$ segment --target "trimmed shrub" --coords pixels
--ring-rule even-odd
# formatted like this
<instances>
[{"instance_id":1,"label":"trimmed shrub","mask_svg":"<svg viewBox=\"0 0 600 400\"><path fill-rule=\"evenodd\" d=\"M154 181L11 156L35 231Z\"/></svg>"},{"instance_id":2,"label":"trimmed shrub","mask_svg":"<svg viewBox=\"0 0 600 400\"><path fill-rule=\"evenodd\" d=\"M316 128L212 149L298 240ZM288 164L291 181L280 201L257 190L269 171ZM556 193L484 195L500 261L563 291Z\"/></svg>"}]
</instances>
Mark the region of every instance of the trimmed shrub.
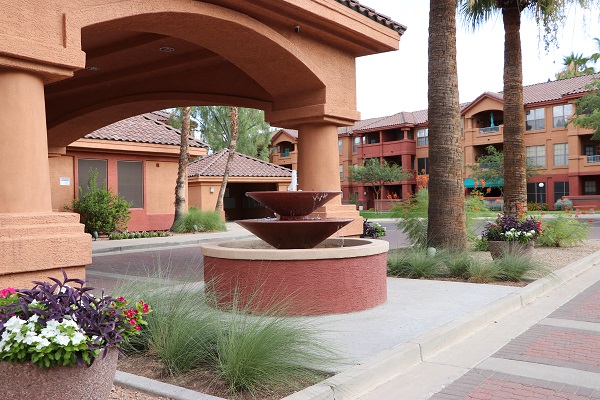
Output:
<instances>
[{"instance_id":1,"label":"trimmed shrub","mask_svg":"<svg viewBox=\"0 0 600 400\"><path fill-rule=\"evenodd\" d=\"M573 210L573 204L571 200L567 198L563 199L560 199L556 202L554 206L555 210L557 210L564 211L565 209L572 210Z\"/></svg>"},{"instance_id":2,"label":"trimmed shrub","mask_svg":"<svg viewBox=\"0 0 600 400\"><path fill-rule=\"evenodd\" d=\"M226 226L219 212L213 211L202 211L193 206L189 208L188 212L184 213L174 224L172 230L173 232L182 233L190 233L195 231L194 226L196 226L199 232L226 231Z\"/></svg>"},{"instance_id":3,"label":"trimmed shrub","mask_svg":"<svg viewBox=\"0 0 600 400\"><path fill-rule=\"evenodd\" d=\"M97 187L97 170L91 170L89 179L87 185L87 193L84 193L80 185L78 199L73 200L71 207L65 206L66 209L80 214L81 221L85 226L85 230L89 233L95 232L109 234L118 230L126 230L127 224L131 217L129 209L133 203L128 202L123 198L115 194L109 189L104 188L106 185L106 181L101 189Z\"/></svg>"}]
</instances>

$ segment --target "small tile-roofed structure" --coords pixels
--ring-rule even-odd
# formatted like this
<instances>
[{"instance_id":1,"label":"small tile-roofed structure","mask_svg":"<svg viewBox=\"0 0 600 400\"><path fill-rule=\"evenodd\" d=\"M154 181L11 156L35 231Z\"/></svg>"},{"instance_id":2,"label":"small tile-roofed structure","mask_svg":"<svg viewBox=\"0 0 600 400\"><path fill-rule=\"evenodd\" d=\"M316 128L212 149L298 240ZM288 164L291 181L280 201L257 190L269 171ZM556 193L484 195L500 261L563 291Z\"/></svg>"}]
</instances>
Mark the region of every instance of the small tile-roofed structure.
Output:
<instances>
[{"instance_id":1,"label":"small tile-roofed structure","mask_svg":"<svg viewBox=\"0 0 600 400\"><path fill-rule=\"evenodd\" d=\"M234 156L234 160L230 174L231 177L291 177L292 170L271 163L236 152ZM223 176L229 153L229 149L224 149L211 155L205 156L189 164L188 169L188 177L215 176Z\"/></svg>"},{"instance_id":2,"label":"small tile-roofed structure","mask_svg":"<svg viewBox=\"0 0 600 400\"><path fill-rule=\"evenodd\" d=\"M89 139L111 140L116 141L146 143L166 145L180 145L180 130L172 127L160 121L165 115L160 112L154 112L136 116L122 120L97 130L83 137ZM189 143L189 147L208 148L207 144L190 136Z\"/></svg>"}]
</instances>

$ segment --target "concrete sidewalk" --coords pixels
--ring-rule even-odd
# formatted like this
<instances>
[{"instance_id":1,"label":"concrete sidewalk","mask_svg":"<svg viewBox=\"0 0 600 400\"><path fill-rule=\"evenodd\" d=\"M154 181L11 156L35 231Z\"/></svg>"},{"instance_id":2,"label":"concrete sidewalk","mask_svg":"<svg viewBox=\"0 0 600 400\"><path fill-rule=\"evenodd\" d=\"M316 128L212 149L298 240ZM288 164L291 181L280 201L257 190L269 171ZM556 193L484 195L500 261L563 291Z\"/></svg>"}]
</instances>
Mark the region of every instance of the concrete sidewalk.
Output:
<instances>
[{"instance_id":1,"label":"concrete sidewalk","mask_svg":"<svg viewBox=\"0 0 600 400\"><path fill-rule=\"evenodd\" d=\"M227 231L223 232L201 232L194 234L172 234L172 236L149 238L111 240L100 240L92 241L92 254L95 256L104 254L135 251L154 250L165 249L171 247L176 247L191 246L214 241L223 241L237 239L254 237L255 236L239 225L233 222L226 223Z\"/></svg>"},{"instance_id":2,"label":"concrete sidewalk","mask_svg":"<svg viewBox=\"0 0 600 400\"><path fill-rule=\"evenodd\" d=\"M594 254L559 271L555 280L547 279L546 285L556 287L544 293L538 282L529 285L521 292L535 296L536 288L540 296L511 313L499 309L490 315L492 321L480 330L464 331L464 339L448 346L441 346L440 350L421 348L420 361L397 376L360 396L359 400L401 400L518 399L600 399L600 269L597 265L600 261L598 254ZM440 342L447 336L438 331Z\"/></svg>"}]
</instances>

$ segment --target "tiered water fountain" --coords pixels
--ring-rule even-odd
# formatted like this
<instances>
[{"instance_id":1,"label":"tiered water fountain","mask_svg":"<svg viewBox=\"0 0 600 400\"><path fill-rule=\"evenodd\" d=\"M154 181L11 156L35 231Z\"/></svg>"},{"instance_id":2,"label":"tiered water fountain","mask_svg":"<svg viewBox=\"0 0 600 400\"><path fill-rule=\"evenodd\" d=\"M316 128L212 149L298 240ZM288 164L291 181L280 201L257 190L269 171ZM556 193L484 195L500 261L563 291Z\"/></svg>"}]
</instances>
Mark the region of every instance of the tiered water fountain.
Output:
<instances>
[{"instance_id":1,"label":"tiered water fountain","mask_svg":"<svg viewBox=\"0 0 600 400\"><path fill-rule=\"evenodd\" d=\"M258 311L263 310L278 302L285 301L290 302L289 315L310 315L340 313L364 310L386 302L386 254L389 246L387 242L380 240L338 237L326 239L352 221L348 219L311 218L310 214L342 192L330 191L291 191L286 192L250 192L246 194L277 214L280 218L271 218L236 221L242 226L260 238L208 244L202 245L205 280L215 292L220 303L227 304L236 296L238 301Z\"/></svg>"}]
</instances>

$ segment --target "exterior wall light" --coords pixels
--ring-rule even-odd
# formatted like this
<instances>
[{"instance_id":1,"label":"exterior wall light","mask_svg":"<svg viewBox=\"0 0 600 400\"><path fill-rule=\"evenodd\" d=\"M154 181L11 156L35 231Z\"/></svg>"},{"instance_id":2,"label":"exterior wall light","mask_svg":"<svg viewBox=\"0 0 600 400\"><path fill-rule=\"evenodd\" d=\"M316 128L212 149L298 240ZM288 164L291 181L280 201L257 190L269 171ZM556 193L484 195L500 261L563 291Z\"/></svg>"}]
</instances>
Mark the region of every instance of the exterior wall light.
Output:
<instances>
[{"instance_id":1,"label":"exterior wall light","mask_svg":"<svg viewBox=\"0 0 600 400\"><path fill-rule=\"evenodd\" d=\"M215 189L214 191L214 186L210 186L210 190L209 188L210 193L214 193Z\"/></svg>"},{"instance_id":2,"label":"exterior wall light","mask_svg":"<svg viewBox=\"0 0 600 400\"><path fill-rule=\"evenodd\" d=\"M169 53L175 51L175 49L171 47L161 47L159 50L162 52Z\"/></svg>"}]
</instances>

